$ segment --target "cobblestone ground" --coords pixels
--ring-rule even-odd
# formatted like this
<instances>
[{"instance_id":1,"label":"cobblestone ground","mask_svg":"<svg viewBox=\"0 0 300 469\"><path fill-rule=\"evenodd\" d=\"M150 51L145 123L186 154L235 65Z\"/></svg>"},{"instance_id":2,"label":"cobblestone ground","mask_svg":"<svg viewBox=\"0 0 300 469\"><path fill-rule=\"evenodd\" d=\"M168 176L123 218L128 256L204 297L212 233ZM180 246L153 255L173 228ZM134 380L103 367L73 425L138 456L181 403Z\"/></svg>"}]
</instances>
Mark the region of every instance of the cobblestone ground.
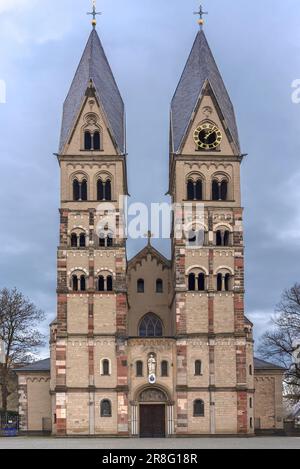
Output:
<instances>
[{"instance_id":1,"label":"cobblestone ground","mask_svg":"<svg viewBox=\"0 0 300 469\"><path fill-rule=\"evenodd\" d=\"M66 439L26 437L19 437L15 438L0 438L0 449L102 449L110 450L117 449L154 449L158 450L163 449L300 449L300 438L289 438L273 437L269 438L263 437L258 438L240 439L236 438L198 439L127 439Z\"/></svg>"}]
</instances>

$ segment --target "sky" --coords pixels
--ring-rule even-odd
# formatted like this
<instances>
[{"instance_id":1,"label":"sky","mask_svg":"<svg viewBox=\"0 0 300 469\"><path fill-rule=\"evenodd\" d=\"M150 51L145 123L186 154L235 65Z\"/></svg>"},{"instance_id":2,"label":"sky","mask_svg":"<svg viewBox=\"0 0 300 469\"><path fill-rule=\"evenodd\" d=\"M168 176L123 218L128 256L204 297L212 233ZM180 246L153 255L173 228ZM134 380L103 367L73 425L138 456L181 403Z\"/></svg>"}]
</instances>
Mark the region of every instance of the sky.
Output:
<instances>
[{"instance_id":1,"label":"sky","mask_svg":"<svg viewBox=\"0 0 300 469\"><path fill-rule=\"evenodd\" d=\"M292 83L300 77L300 0L285 0L283 9L282 0L263 0L254 6L251 0L206 0L203 7L210 12L206 19L205 32L235 108L243 153L248 154L242 165L242 196L245 213L244 221L246 253L246 314L254 322L256 342L271 325L271 318L283 290L299 281L300 244L300 105L292 101ZM0 149L1 171L0 196L1 245L0 264L0 287L17 287L48 315L42 329L48 334L48 324L56 315L56 251L58 243L59 168L53 153L57 152L62 112L62 106L91 29L90 18L85 14L92 9L90 0L0 0L0 84L6 83L6 103L0 103ZM132 202L141 201L147 203L169 201L164 195L168 188L169 106L198 29L193 12L200 6L196 0L98 0L98 9L104 13L98 20L98 30L126 106L129 191ZM132 257L146 243L141 240L128 242L128 257ZM169 256L169 242L157 239L153 245Z\"/></svg>"}]
</instances>

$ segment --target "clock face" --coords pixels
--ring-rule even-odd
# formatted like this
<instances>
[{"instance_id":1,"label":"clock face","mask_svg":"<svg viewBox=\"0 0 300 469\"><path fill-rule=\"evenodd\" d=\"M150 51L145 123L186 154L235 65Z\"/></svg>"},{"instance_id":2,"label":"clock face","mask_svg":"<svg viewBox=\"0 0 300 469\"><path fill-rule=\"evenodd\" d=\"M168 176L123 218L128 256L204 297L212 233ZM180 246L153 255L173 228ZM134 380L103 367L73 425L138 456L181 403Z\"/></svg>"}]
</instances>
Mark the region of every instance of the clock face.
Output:
<instances>
[{"instance_id":1,"label":"clock face","mask_svg":"<svg viewBox=\"0 0 300 469\"><path fill-rule=\"evenodd\" d=\"M222 134L219 128L215 124L211 123L204 123L195 130L194 134L194 138L195 142L199 149L208 150L212 150L218 147L222 140Z\"/></svg>"}]
</instances>

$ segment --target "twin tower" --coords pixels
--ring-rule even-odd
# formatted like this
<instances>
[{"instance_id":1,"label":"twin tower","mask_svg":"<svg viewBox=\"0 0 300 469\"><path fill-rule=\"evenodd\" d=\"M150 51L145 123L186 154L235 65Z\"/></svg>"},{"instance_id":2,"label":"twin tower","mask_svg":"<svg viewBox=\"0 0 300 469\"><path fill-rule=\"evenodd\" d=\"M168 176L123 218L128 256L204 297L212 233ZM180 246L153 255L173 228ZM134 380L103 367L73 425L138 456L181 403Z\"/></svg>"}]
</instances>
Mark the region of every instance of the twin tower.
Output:
<instances>
[{"instance_id":1,"label":"twin tower","mask_svg":"<svg viewBox=\"0 0 300 469\"><path fill-rule=\"evenodd\" d=\"M51 400L53 433L57 435L103 435L149 437L224 434L252 434L254 430L253 400L254 394L252 324L244 317L244 258L243 229L240 187L240 167L242 159L234 110L203 31L198 33L171 104L169 193L174 204L189 203L192 208L189 237L180 239L171 234L171 260L165 258L150 243L131 260L126 260L126 238L105 226L100 234L97 228L106 214L107 201L115 207L117 228L123 224L123 210L119 197L128 194L124 104L95 27L90 36L64 105L62 126L58 158L61 174L60 241L58 251L57 319L51 324ZM199 223L204 234L201 246L194 243ZM196 206L203 205L203 216L198 220Z\"/></svg>"}]
</instances>

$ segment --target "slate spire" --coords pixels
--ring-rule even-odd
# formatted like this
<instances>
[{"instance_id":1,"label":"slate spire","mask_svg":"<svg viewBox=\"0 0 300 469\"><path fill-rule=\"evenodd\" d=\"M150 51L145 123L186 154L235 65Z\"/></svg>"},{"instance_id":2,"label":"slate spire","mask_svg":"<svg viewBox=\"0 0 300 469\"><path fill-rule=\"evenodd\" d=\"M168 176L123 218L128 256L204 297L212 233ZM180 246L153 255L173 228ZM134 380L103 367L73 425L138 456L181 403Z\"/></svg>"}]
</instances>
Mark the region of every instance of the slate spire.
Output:
<instances>
[{"instance_id":1,"label":"slate spire","mask_svg":"<svg viewBox=\"0 0 300 469\"><path fill-rule=\"evenodd\" d=\"M240 153L239 138L234 109L221 75L217 66L203 30L200 30L197 35L187 62L177 88L171 104L171 148L174 153L179 153L182 142L185 136L202 92L206 84L209 84L217 101L221 113L237 153Z\"/></svg>"},{"instance_id":2,"label":"slate spire","mask_svg":"<svg viewBox=\"0 0 300 469\"><path fill-rule=\"evenodd\" d=\"M110 133L119 153L123 154L126 152L125 145L125 115L124 104L112 72L96 29L93 28L83 54L66 99L64 103L62 126L61 133L59 151L61 153L66 143L68 142L85 99L87 90L92 82L97 97L101 105L107 119Z\"/></svg>"}]
</instances>

